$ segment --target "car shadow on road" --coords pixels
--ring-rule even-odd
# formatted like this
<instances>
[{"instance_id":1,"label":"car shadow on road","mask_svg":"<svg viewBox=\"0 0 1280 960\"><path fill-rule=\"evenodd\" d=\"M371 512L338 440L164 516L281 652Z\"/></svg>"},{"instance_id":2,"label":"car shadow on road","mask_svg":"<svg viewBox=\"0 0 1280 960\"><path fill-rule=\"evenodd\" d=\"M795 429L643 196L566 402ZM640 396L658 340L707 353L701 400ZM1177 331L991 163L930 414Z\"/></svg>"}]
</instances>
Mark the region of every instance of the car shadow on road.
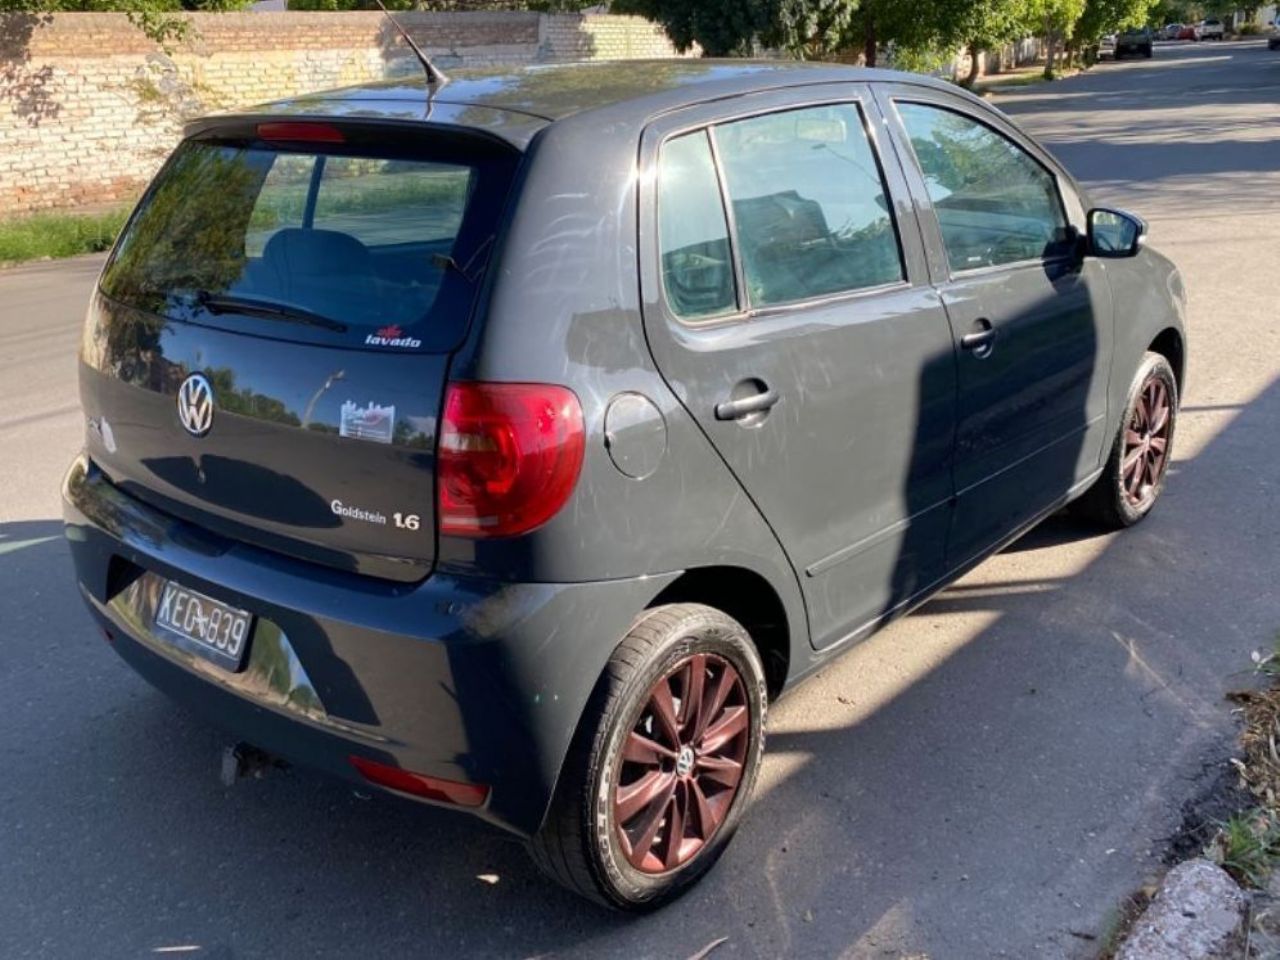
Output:
<instances>
[{"instance_id":1,"label":"car shadow on road","mask_svg":"<svg viewBox=\"0 0 1280 960\"><path fill-rule=\"evenodd\" d=\"M1054 578L1020 576L1021 555L1069 544L1072 521L1058 516L926 606L834 662L774 709L765 774L755 809L717 870L685 898L655 916L630 918L602 912L547 883L535 872L517 841L470 819L384 797L364 798L340 784L299 769L223 789L216 773L224 737L150 689L113 658L77 602L58 522L0 525L1 621L6 625L0 684L14 709L2 737L11 775L0 793L0 812L10 826L6 861L23 869L0 871L0 898L35 920L20 942L0 932L2 954L85 955L108 943L112 957L196 944L202 956L687 957L722 936L729 956L873 956L918 951L934 956L988 956L994 930L1001 944L1035 944L1037 957L1090 954L1103 919L1073 905L1119 897L1159 855L1143 839L1178 821L1177 800L1226 748L1229 726L1218 693L1252 648L1270 641L1268 558L1280 533L1275 490L1240 480L1239 458L1280 418L1280 384L1272 384L1193 460L1179 460L1162 505L1144 525L1114 538L1079 570ZM889 649L921 651L916 671L886 678L876 665Z\"/></svg>"}]
</instances>

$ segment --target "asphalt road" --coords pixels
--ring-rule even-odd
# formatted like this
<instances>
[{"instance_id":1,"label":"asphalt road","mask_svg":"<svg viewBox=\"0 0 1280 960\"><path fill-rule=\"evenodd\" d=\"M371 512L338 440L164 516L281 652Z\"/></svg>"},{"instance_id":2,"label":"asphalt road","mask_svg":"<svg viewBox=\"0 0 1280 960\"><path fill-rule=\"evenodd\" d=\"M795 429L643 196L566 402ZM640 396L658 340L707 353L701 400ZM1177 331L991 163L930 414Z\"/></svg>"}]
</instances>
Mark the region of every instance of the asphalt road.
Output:
<instances>
[{"instance_id":1,"label":"asphalt road","mask_svg":"<svg viewBox=\"0 0 1280 960\"><path fill-rule=\"evenodd\" d=\"M688 957L723 936L715 957L1083 957L1093 954L1119 899L1153 872L1185 801L1207 788L1230 750L1234 725L1222 695L1280 631L1280 334L1275 311L1280 242L1280 57L1257 43L1159 46L1155 60L1107 64L1078 79L1011 92L1000 101L1049 144L1102 200L1149 215L1155 244L1179 261L1190 291L1192 360L1175 464L1164 503L1139 530L1099 537L1056 517L925 607L839 660L772 710L768 758L753 814L719 867L697 890L659 915L635 920L603 914L541 881L518 844L470 820L388 799L360 799L344 786L299 770L223 790L216 775L221 736L139 681L95 634L75 595L59 526L58 483L84 429L75 411L74 351L95 259L0 272L0 935L0 957L101 958L186 955L202 958L383 957Z\"/></svg>"}]
</instances>

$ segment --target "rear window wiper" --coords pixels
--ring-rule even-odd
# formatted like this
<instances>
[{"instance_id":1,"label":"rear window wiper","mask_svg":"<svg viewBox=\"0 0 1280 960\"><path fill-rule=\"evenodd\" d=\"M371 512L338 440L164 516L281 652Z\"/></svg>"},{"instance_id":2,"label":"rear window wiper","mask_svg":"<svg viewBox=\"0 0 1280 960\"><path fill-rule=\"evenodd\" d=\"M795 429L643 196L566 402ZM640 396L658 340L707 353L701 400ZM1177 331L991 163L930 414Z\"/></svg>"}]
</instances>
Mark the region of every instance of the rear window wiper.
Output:
<instances>
[{"instance_id":1,"label":"rear window wiper","mask_svg":"<svg viewBox=\"0 0 1280 960\"><path fill-rule=\"evenodd\" d=\"M298 306L263 298L229 294L217 294L201 290L195 294L196 302L210 313L238 312L314 326L344 334L349 329L346 325L316 312Z\"/></svg>"},{"instance_id":2,"label":"rear window wiper","mask_svg":"<svg viewBox=\"0 0 1280 960\"><path fill-rule=\"evenodd\" d=\"M452 255L442 254L434 254L431 259L433 264L440 270L453 270L473 285L479 278L483 266L483 262L477 268L477 261L481 261L494 241L494 237L490 234L478 247L465 264L459 264Z\"/></svg>"}]
</instances>

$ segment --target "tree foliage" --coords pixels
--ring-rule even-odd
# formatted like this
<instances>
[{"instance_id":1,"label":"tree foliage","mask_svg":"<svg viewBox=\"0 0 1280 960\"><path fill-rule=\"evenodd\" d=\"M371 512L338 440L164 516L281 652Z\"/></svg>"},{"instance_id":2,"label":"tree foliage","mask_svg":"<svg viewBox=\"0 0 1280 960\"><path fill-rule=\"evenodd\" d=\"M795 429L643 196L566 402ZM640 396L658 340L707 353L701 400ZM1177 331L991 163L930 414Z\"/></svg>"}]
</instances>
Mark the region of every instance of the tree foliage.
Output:
<instances>
[{"instance_id":1,"label":"tree foliage","mask_svg":"<svg viewBox=\"0 0 1280 960\"><path fill-rule=\"evenodd\" d=\"M385 6L390 10L446 11L503 10L511 11L564 12L578 11L595 4L599 0L384 0ZM326 11L377 10L377 4L370 0L289 0L288 9L293 10Z\"/></svg>"},{"instance_id":2,"label":"tree foliage","mask_svg":"<svg viewBox=\"0 0 1280 960\"><path fill-rule=\"evenodd\" d=\"M980 53L985 50L993 50L1030 34L1030 0L958 0L944 28L944 41L947 46L965 51L970 56L970 71L961 81L967 86L972 84L977 77Z\"/></svg>"},{"instance_id":3,"label":"tree foliage","mask_svg":"<svg viewBox=\"0 0 1280 960\"><path fill-rule=\"evenodd\" d=\"M162 14L186 11L221 11L239 9L248 5L253 0L0 0L0 12L52 13L57 12L121 12L135 14Z\"/></svg>"},{"instance_id":4,"label":"tree foliage","mask_svg":"<svg viewBox=\"0 0 1280 960\"><path fill-rule=\"evenodd\" d=\"M785 50L803 59L819 59L830 56L848 45L859 4L857 0L779 0L772 4L760 4L768 22L760 32L762 42Z\"/></svg>"},{"instance_id":5,"label":"tree foliage","mask_svg":"<svg viewBox=\"0 0 1280 960\"><path fill-rule=\"evenodd\" d=\"M61 12L112 12L125 13L131 22L149 38L167 51L174 45L187 37L190 31L190 24L181 14L190 11L225 11L243 8L253 0L0 0L0 13L22 13L45 15Z\"/></svg>"},{"instance_id":6,"label":"tree foliage","mask_svg":"<svg viewBox=\"0 0 1280 960\"><path fill-rule=\"evenodd\" d=\"M1095 45L1103 35L1131 26L1141 26L1147 23L1156 6L1155 0L1087 0L1085 8L1075 27L1073 38L1076 43L1082 45Z\"/></svg>"},{"instance_id":7,"label":"tree foliage","mask_svg":"<svg viewBox=\"0 0 1280 960\"><path fill-rule=\"evenodd\" d=\"M861 51L868 66L877 66L878 51L891 44L897 49L920 51L940 46L945 38L945 29L954 7L946 0L862 0L854 16L851 46Z\"/></svg>"},{"instance_id":8,"label":"tree foliage","mask_svg":"<svg viewBox=\"0 0 1280 960\"><path fill-rule=\"evenodd\" d=\"M747 55L761 38L783 30L784 19L775 0L614 0L611 8L614 12L640 15L661 24L677 49L687 51L696 44L709 56ZM796 12L792 9L785 20L796 23ZM789 43L787 49L795 50Z\"/></svg>"}]
</instances>

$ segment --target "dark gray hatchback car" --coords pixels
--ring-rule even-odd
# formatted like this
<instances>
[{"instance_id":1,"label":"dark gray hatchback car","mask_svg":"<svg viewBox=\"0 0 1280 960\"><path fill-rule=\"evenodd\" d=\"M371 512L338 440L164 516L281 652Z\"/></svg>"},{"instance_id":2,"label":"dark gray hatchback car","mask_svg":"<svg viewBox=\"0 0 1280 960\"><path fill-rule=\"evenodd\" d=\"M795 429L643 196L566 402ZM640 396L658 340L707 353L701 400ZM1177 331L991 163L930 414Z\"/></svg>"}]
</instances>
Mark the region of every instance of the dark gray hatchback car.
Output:
<instances>
[{"instance_id":1,"label":"dark gray hatchback car","mask_svg":"<svg viewBox=\"0 0 1280 960\"><path fill-rule=\"evenodd\" d=\"M1144 224L1123 212L1095 209L1056 161L994 108L939 81L887 72L775 63L682 61L549 68L435 84L395 83L332 92L195 122L138 206L104 270L87 318L79 366L87 445L65 481L67 531L83 596L119 653L147 679L261 750L393 793L466 810L525 837L545 870L579 892L619 908L652 907L685 888L715 861L743 814L762 758L766 702L1069 502L1112 526L1138 522L1159 497L1170 455L1185 360L1182 281L1170 262L1143 245Z\"/></svg>"}]
</instances>

